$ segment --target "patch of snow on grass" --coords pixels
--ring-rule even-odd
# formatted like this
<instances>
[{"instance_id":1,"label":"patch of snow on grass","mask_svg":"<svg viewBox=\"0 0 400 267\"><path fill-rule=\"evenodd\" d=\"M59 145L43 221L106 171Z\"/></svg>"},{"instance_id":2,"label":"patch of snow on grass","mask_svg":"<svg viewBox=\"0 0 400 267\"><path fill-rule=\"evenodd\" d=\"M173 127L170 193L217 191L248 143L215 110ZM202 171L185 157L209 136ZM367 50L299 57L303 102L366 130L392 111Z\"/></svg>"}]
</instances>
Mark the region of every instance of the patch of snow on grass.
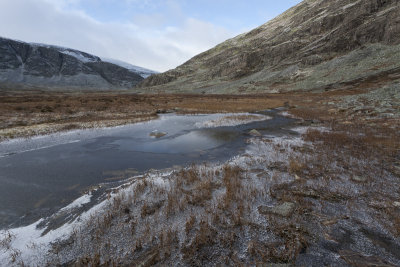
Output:
<instances>
[{"instance_id":1,"label":"patch of snow on grass","mask_svg":"<svg viewBox=\"0 0 400 267\"><path fill-rule=\"evenodd\" d=\"M51 244L57 241L68 239L73 233L74 229L89 219L103 209L110 200L105 200L79 216L73 222L65 224L57 229L50 231L43 236L45 229L39 229L38 226L44 220L42 219L30 225L12 229L0 231L0 244L3 237L11 236L7 247L0 245L0 266L27 266L40 266L44 264L47 254L51 248ZM90 201L91 195L84 195L63 209L69 208L70 209L79 205L83 205L86 201Z\"/></svg>"},{"instance_id":2,"label":"patch of snow on grass","mask_svg":"<svg viewBox=\"0 0 400 267\"><path fill-rule=\"evenodd\" d=\"M91 201L91 197L92 197L91 193L87 194L86 194L77 199L67 206L59 210L61 211L65 211L81 207L82 206L85 204L89 203Z\"/></svg>"}]
</instances>

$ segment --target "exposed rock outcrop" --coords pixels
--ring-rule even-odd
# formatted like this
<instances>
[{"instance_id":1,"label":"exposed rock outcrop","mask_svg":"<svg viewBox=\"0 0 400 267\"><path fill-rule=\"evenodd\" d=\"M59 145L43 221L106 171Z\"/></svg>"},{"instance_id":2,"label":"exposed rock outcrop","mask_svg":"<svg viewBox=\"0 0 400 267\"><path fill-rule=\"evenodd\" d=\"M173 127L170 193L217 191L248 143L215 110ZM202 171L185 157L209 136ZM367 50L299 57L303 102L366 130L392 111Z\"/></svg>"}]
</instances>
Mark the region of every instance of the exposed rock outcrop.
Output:
<instances>
[{"instance_id":1,"label":"exposed rock outcrop","mask_svg":"<svg viewBox=\"0 0 400 267\"><path fill-rule=\"evenodd\" d=\"M66 48L36 44L31 44L3 38L0 38L0 88L20 89L27 88L54 89L90 89L95 90L118 89L127 89L132 87L144 79L142 76L129 69L102 60L98 57L84 52Z\"/></svg>"},{"instance_id":2,"label":"exposed rock outcrop","mask_svg":"<svg viewBox=\"0 0 400 267\"><path fill-rule=\"evenodd\" d=\"M400 1L396 0L305 0L276 18L253 30L229 40L195 57L173 70L149 77L140 84L141 90L149 90L174 92L242 93L260 92L278 92L296 90L330 89L341 83L358 81L385 71L400 73Z\"/></svg>"}]
</instances>

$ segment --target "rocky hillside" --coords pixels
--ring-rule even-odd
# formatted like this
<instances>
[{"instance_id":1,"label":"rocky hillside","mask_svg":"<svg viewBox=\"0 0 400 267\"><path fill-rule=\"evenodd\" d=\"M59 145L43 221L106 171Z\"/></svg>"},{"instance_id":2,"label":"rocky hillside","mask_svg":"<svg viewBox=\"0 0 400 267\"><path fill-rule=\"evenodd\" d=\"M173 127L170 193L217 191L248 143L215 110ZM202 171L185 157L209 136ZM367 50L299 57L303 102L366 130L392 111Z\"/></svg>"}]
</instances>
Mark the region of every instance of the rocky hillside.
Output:
<instances>
[{"instance_id":1,"label":"rocky hillside","mask_svg":"<svg viewBox=\"0 0 400 267\"><path fill-rule=\"evenodd\" d=\"M226 93L279 92L298 90L326 90L346 84L354 84L382 75L400 77L400 0L305 0L269 22L245 34L240 35L221 44L195 57L173 70L147 78L139 86L140 90L148 91Z\"/></svg>"},{"instance_id":2,"label":"rocky hillside","mask_svg":"<svg viewBox=\"0 0 400 267\"><path fill-rule=\"evenodd\" d=\"M2 38L0 38L0 89L30 89L34 88L47 89L89 89L93 90L124 89L131 88L143 80L143 74L146 70L140 69L140 72L103 60L98 57L79 51L71 49L53 46L38 44L33 44Z\"/></svg>"}]
</instances>

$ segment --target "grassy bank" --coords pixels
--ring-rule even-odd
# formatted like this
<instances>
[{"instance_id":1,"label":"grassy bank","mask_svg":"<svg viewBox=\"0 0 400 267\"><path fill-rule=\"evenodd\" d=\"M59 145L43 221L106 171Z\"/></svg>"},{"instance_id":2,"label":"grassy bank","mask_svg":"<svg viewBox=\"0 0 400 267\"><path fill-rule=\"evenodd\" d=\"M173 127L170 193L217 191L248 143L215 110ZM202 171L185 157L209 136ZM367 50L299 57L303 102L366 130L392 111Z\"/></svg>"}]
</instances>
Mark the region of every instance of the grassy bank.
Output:
<instances>
[{"instance_id":1,"label":"grassy bank","mask_svg":"<svg viewBox=\"0 0 400 267\"><path fill-rule=\"evenodd\" d=\"M123 187L108 191L107 200L71 224L71 229L61 240L32 249L30 254L14 246L19 238L18 233L5 234L1 244L11 264L25 264L83 266L110 266L114 265L139 266L163 265L204 266L214 265L255 266L273 264L282 264L276 266L400 266L400 164L399 109L396 86L363 91L339 91L308 95L301 94L281 96L288 108L288 115L299 118L299 127L294 129L293 135L280 137L251 137L246 151L221 164L204 164L166 171L153 171L133 179Z\"/></svg>"},{"instance_id":2,"label":"grassy bank","mask_svg":"<svg viewBox=\"0 0 400 267\"><path fill-rule=\"evenodd\" d=\"M109 127L148 120L156 118L158 113L175 112L184 114L193 113L204 113L249 112L282 106L285 102L282 97L273 95L253 96L220 95L214 96L179 95L140 95L117 92L113 93L70 93L48 92L0 92L0 140L39 135L68 130L101 127Z\"/></svg>"}]
</instances>

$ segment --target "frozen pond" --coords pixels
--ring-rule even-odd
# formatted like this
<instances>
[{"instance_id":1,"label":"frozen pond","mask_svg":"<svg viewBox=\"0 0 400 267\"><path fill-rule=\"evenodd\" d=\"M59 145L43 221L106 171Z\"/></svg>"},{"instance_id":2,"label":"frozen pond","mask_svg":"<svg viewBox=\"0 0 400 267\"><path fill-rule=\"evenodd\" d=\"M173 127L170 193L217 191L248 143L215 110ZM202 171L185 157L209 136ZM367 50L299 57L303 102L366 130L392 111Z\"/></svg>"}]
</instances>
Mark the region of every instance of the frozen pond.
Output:
<instances>
[{"instance_id":1,"label":"frozen pond","mask_svg":"<svg viewBox=\"0 0 400 267\"><path fill-rule=\"evenodd\" d=\"M224 115L220 114L204 115L178 115L172 114L162 115L159 119L148 122L111 128L73 131L28 139L14 140L0 143L0 229L26 225L51 214L70 203L92 187L101 184L112 186L125 179L136 175L150 169L160 169L167 168L177 165L184 166L194 163L226 160L242 151L246 145L244 140L249 137L248 132L252 129L258 129L261 133L278 134L285 134L281 128L292 123L292 119L276 115L274 111L264 113L270 115L273 119L262 120L240 125L209 128L202 127L211 121L216 121ZM158 138L150 135L151 133L160 134Z\"/></svg>"}]
</instances>

